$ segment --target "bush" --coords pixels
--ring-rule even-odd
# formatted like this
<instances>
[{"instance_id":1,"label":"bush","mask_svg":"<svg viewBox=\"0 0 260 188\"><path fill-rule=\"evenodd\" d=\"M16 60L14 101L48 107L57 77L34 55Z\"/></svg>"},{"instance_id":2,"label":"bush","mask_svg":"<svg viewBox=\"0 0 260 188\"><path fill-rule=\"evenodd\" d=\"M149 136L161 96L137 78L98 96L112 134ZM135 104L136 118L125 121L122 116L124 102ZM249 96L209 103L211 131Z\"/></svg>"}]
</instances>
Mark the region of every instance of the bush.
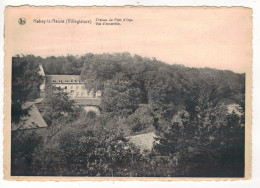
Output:
<instances>
[{"instance_id":1,"label":"bush","mask_svg":"<svg viewBox=\"0 0 260 188\"><path fill-rule=\"evenodd\" d=\"M42 136L38 133L34 131L15 131L17 132L12 132L11 137L11 175L15 176L28 175L29 175L30 171L31 163L33 159L33 154L35 150L42 142Z\"/></svg>"},{"instance_id":2,"label":"bush","mask_svg":"<svg viewBox=\"0 0 260 188\"><path fill-rule=\"evenodd\" d=\"M77 127L69 127L56 135L56 139L46 143L35 151L33 155L32 170L31 169L32 175L59 175L99 176L129 176L131 173L131 168L135 163L135 162L140 160L141 156L139 150L126 140L122 135L114 134L109 130L105 129L98 131L95 129L88 128L81 130L77 129Z\"/></svg>"},{"instance_id":3,"label":"bush","mask_svg":"<svg viewBox=\"0 0 260 188\"><path fill-rule=\"evenodd\" d=\"M154 130L153 126L154 122L154 118L153 117L150 109L146 106L141 106L143 107L139 107L133 114L128 117L126 122L131 129L133 133L144 131L150 131Z\"/></svg>"}]
</instances>

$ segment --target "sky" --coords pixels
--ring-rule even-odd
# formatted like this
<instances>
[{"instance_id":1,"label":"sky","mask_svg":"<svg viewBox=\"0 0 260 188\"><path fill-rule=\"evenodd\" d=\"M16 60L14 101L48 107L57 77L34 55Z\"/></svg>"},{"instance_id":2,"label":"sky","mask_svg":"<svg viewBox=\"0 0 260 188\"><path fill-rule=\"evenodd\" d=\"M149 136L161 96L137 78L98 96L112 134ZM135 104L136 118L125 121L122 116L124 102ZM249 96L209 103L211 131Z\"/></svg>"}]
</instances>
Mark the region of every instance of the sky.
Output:
<instances>
[{"instance_id":1,"label":"sky","mask_svg":"<svg viewBox=\"0 0 260 188\"><path fill-rule=\"evenodd\" d=\"M196 8L188 7L168 8L162 7L144 8L136 7L118 8L114 7L106 8L66 8L64 7L56 8L24 7L7 8L5 18L5 48L11 56L19 54L31 54L44 57L66 55L70 54L75 55L83 55L86 53L103 53L126 52L152 58L152 57L170 64L182 64L189 67L206 67L215 68L223 70L230 70L241 73L246 71L251 68L252 54L252 23L251 10L247 8L241 8L237 7L229 8ZM91 20L91 24L41 23L36 23L35 20L43 20L50 19L63 20L70 19ZM113 19L112 23L116 19L132 19L132 22L120 22L122 25L96 25L96 19ZM18 19L22 17L26 19L26 23L23 25L18 24Z\"/></svg>"}]
</instances>

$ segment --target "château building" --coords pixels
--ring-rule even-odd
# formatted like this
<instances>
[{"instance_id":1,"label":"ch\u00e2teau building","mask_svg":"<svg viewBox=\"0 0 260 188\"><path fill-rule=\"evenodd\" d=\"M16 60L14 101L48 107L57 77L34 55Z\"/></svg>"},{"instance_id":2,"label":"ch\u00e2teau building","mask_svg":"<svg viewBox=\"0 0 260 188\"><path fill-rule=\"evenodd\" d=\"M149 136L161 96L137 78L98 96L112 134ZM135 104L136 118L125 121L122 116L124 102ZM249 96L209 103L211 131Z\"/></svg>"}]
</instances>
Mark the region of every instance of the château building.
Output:
<instances>
[{"instance_id":1,"label":"ch\u00e2teau building","mask_svg":"<svg viewBox=\"0 0 260 188\"><path fill-rule=\"evenodd\" d=\"M100 113L99 109L99 105L101 98L101 92L99 92L99 91L95 93L92 91L88 91L85 86L86 82L80 79L80 75L46 75L42 66L41 64L40 66L40 70L39 74L43 76L44 77L44 81L42 85L40 87L42 95L44 95L45 89L46 86L47 88L47 85L50 85L61 88L64 92L67 92L70 99L75 101L75 104L79 106L83 106L83 107L86 111L90 111L91 110L97 113L98 114Z\"/></svg>"},{"instance_id":2,"label":"ch\u00e2teau building","mask_svg":"<svg viewBox=\"0 0 260 188\"><path fill-rule=\"evenodd\" d=\"M60 88L62 89L69 94L69 97L74 99L77 98L97 98L101 96L100 92L95 93L91 91L88 91L85 87L85 81L81 81L79 75L46 75L46 83L50 83L50 84Z\"/></svg>"}]
</instances>

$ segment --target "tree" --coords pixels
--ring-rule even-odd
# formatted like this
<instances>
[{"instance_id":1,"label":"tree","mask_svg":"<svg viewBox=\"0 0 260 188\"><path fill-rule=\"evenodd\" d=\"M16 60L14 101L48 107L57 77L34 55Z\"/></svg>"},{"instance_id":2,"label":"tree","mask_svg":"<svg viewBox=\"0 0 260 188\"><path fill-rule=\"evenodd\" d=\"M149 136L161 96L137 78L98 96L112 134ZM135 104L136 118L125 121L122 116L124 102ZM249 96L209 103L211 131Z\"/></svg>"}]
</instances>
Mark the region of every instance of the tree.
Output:
<instances>
[{"instance_id":1,"label":"tree","mask_svg":"<svg viewBox=\"0 0 260 188\"><path fill-rule=\"evenodd\" d=\"M84 129L79 129L78 126L66 126L59 134L55 135L55 141L53 144L53 139L41 146L33 153L33 157L31 175L44 175L53 176L58 175L69 176L67 175L74 176L130 176L134 174L132 170L137 162L139 162L142 157L138 149L132 144L127 141L122 135L112 132L104 127L101 129L95 129L95 126L93 127L88 126Z\"/></svg>"},{"instance_id":2,"label":"tree","mask_svg":"<svg viewBox=\"0 0 260 188\"><path fill-rule=\"evenodd\" d=\"M178 164L182 170L181 174L185 176L243 176L243 158L244 150L243 146L244 142L244 127L236 114L228 115L226 107L218 101L219 94L217 94L214 86L208 86L206 91L201 85L201 90L197 90L196 96L191 97L191 101L186 103L186 111L181 111L174 116L172 122L165 131L159 132L157 140L158 142L155 146L155 150L164 155L178 157Z\"/></svg>"},{"instance_id":3,"label":"tree","mask_svg":"<svg viewBox=\"0 0 260 188\"><path fill-rule=\"evenodd\" d=\"M12 106L12 123L18 123L22 117L27 116L28 114L29 108L25 109L24 110L23 106L27 100L28 101L30 99L34 99L38 97L40 92L39 87L43 81L43 77L38 74L39 70L39 66L36 62L30 61L30 59L25 58L21 59L20 57L13 57L12 60Z\"/></svg>"},{"instance_id":4,"label":"tree","mask_svg":"<svg viewBox=\"0 0 260 188\"><path fill-rule=\"evenodd\" d=\"M126 119L126 123L127 123L129 127L131 127L132 132L137 133L135 132L146 131L153 131L154 129L154 119L152 110L148 107L150 106L141 106L132 114Z\"/></svg>"},{"instance_id":5,"label":"tree","mask_svg":"<svg viewBox=\"0 0 260 188\"><path fill-rule=\"evenodd\" d=\"M141 92L139 88L134 87L133 82L129 79L125 77L123 76L125 75L117 75L113 80L109 81L106 82L103 93L101 103L102 110L106 112L120 115L125 116L127 116L133 113L138 108L140 103L141 103Z\"/></svg>"},{"instance_id":6,"label":"tree","mask_svg":"<svg viewBox=\"0 0 260 188\"><path fill-rule=\"evenodd\" d=\"M178 106L185 96L185 91L184 86L185 86L180 79L179 75L176 75L173 70L169 70L165 68L160 68L158 71L148 72L145 77L146 81L145 85L147 92L148 103L160 110L163 114L164 118L171 118L173 114L177 113L178 107Z\"/></svg>"},{"instance_id":7,"label":"tree","mask_svg":"<svg viewBox=\"0 0 260 188\"><path fill-rule=\"evenodd\" d=\"M34 150L42 143L42 135L36 131L31 132L29 131L12 131L11 139L11 172L13 176L16 176L29 175L31 164L33 157Z\"/></svg>"},{"instance_id":8,"label":"tree","mask_svg":"<svg viewBox=\"0 0 260 188\"><path fill-rule=\"evenodd\" d=\"M88 91L101 91L102 96L101 101L102 114L97 116L92 112L84 113L81 108L76 107L68 95L59 88L46 86L46 95L39 107L49 127L40 133L44 137L41 141L32 135L21 141L12 136L12 140L19 145L12 145L12 153L15 158L12 169L18 169L20 156L27 166L23 173L27 175L62 175L97 176L242 176L244 160L244 113L245 75L231 72L205 68L188 68L181 65L168 65L156 59L145 58L127 53L101 54L93 54L89 53L82 56L66 56L41 58L30 55L23 57L14 57L12 92L12 116L26 114L22 107L26 100L35 98L38 94L39 82L35 73L38 65L42 63L46 74L80 74L81 79L85 80ZM158 136L152 152L141 152L123 136L135 133L154 130ZM235 102L241 106L240 115L233 113L228 115L222 102ZM20 152L21 145L25 153Z\"/></svg>"},{"instance_id":9,"label":"tree","mask_svg":"<svg viewBox=\"0 0 260 188\"><path fill-rule=\"evenodd\" d=\"M65 92L60 88L50 85L46 85L45 90L45 95L43 100L40 106L40 110L46 122L49 126L51 126L58 122L62 120L62 122L71 121L75 120L80 114L81 113L81 109L75 106L73 101L69 99L68 93Z\"/></svg>"}]
</instances>

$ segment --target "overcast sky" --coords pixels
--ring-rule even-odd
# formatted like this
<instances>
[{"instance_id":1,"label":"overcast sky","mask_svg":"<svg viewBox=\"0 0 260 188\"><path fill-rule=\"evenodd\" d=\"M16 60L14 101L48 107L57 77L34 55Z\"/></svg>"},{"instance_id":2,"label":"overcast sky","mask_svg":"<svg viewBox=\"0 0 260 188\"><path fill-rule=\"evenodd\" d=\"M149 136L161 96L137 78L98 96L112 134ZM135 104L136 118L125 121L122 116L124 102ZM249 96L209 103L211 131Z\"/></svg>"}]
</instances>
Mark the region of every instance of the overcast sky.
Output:
<instances>
[{"instance_id":1,"label":"overcast sky","mask_svg":"<svg viewBox=\"0 0 260 188\"><path fill-rule=\"evenodd\" d=\"M127 52L147 57L153 57L170 64L176 63L191 67L207 67L232 70L236 72L245 72L251 65L251 13L250 9L242 8L125 8L105 8L101 9L93 8L87 9L81 8L77 9L73 8L69 9L63 8L53 10L53 8L14 8L6 11L6 29L7 49L11 55L22 54L29 54L38 55L44 57L53 55L55 56L71 54L76 55L82 55L86 53L100 53ZM91 20L92 24L68 24L56 23L42 24L33 22L34 19L50 19L63 20L70 19ZM125 22L118 26L97 26L95 23L96 18L105 19L118 19L131 18L133 22ZM23 17L27 20L25 25L18 24L18 18Z\"/></svg>"}]
</instances>

